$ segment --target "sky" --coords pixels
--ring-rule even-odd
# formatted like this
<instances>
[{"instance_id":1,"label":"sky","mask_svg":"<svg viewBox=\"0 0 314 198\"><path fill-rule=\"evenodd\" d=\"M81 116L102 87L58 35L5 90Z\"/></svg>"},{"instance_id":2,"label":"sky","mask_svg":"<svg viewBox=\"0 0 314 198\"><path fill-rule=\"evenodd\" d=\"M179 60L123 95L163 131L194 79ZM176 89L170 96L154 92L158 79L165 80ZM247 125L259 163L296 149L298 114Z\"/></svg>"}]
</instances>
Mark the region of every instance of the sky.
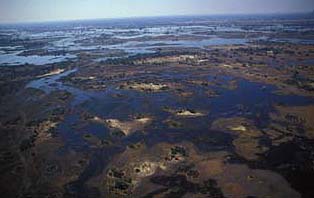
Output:
<instances>
[{"instance_id":1,"label":"sky","mask_svg":"<svg viewBox=\"0 0 314 198\"><path fill-rule=\"evenodd\" d=\"M47 21L72 20L106 18L120 18L131 17L154 16L181 15L204 15L227 14L255 14L276 13L309 12L314 10L314 0L0 0L0 22L24 22Z\"/></svg>"}]
</instances>

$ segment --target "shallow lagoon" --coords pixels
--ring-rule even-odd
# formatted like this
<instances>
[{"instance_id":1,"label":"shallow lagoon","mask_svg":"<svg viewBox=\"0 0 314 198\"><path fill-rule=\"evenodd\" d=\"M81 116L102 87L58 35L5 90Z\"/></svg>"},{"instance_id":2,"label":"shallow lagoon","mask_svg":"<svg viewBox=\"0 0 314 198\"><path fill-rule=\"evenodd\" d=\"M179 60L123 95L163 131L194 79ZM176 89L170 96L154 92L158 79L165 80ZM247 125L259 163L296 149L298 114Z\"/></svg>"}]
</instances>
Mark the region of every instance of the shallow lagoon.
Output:
<instances>
[{"instance_id":1,"label":"shallow lagoon","mask_svg":"<svg viewBox=\"0 0 314 198\"><path fill-rule=\"evenodd\" d=\"M76 57L75 55L55 56L50 55L44 56L33 55L29 56L20 56L18 51L18 53L6 54L0 54L0 66L3 65L10 65L8 66L21 65L27 64L36 65L43 65L48 64L57 63L65 61L72 59Z\"/></svg>"}]
</instances>

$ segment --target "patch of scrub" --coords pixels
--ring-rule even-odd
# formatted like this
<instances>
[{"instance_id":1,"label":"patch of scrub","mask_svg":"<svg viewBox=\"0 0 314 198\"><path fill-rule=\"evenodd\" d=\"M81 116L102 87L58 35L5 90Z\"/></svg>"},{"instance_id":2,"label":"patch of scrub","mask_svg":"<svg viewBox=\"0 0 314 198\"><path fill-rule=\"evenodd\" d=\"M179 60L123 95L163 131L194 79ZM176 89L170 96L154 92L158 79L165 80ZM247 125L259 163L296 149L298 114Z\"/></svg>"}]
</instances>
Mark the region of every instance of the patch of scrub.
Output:
<instances>
[{"instance_id":1,"label":"patch of scrub","mask_svg":"<svg viewBox=\"0 0 314 198\"><path fill-rule=\"evenodd\" d=\"M134 148L128 148L122 153L115 156L108 165L101 175L94 178L91 183L95 185L101 185L103 195L107 197L140 197L144 195L147 197L155 196L162 197L167 197L176 195L176 197L216 197L220 198L227 197L247 197L251 196L258 197L266 197L271 196L283 198L288 197L299 198L300 194L292 189L284 178L276 173L265 170L251 169L247 166L242 164L232 164L228 163L228 157L231 153L223 152L216 152L202 153L195 148L192 144L184 142L179 144L160 143L149 148L144 145Z\"/></svg>"},{"instance_id":2,"label":"patch of scrub","mask_svg":"<svg viewBox=\"0 0 314 198\"><path fill-rule=\"evenodd\" d=\"M286 135L291 134L289 135L296 136L305 136L305 137L310 139L314 139L314 108L313 104L308 106L276 106L276 112L270 115L273 122L278 124L283 123L285 124L283 124L287 130L284 130L288 133Z\"/></svg>"},{"instance_id":3,"label":"patch of scrub","mask_svg":"<svg viewBox=\"0 0 314 198\"><path fill-rule=\"evenodd\" d=\"M51 139L52 138L52 134L51 131L55 129L58 125L58 122L57 122L50 120L46 120L44 121L39 123L35 126L33 130L34 130L36 135L36 139L35 144L39 144Z\"/></svg>"},{"instance_id":4,"label":"patch of scrub","mask_svg":"<svg viewBox=\"0 0 314 198\"><path fill-rule=\"evenodd\" d=\"M236 153L248 160L254 160L258 159L258 154L264 153L268 149L262 146L259 139L262 137L263 133L256 127L252 121L245 118L239 117L235 117L231 118L221 118L212 122L211 129L225 132L229 132L236 135L238 137L232 141L235 148Z\"/></svg>"}]
</instances>

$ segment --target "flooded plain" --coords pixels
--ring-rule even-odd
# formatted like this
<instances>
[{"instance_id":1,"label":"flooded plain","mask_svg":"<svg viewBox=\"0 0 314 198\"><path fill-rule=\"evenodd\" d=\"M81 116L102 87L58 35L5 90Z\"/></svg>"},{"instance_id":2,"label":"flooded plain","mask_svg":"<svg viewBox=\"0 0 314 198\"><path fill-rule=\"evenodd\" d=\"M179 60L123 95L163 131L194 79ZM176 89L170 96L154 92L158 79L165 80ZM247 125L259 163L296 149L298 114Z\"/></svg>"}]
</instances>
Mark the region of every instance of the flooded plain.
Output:
<instances>
[{"instance_id":1,"label":"flooded plain","mask_svg":"<svg viewBox=\"0 0 314 198\"><path fill-rule=\"evenodd\" d=\"M217 198L282 197L313 197L314 159L314 53L313 20L308 15L285 16L191 17L122 19L36 24L0 25L0 129L2 137L0 143L0 168L2 175L0 181L0 192L8 197L156 197L213 197Z\"/></svg>"}]
</instances>

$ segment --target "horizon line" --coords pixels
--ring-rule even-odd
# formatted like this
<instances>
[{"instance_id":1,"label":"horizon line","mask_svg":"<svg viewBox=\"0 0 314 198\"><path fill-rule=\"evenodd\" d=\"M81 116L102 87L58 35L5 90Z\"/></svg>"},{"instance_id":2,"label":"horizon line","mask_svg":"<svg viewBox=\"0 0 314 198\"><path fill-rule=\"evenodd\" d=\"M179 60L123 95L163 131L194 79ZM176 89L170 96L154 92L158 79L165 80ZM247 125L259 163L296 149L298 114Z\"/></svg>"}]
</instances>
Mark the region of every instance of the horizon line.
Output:
<instances>
[{"instance_id":1,"label":"horizon line","mask_svg":"<svg viewBox=\"0 0 314 198\"><path fill-rule=\"evenodd\" d=\"M314 11L306 11L302 12L280 12L258 13L226 13L204 14L188 14L166 15L161 15L139 16L117 17L107 17L93 18L71 19L59 19L55 20L53 19L49 20L45 20L39 21L41 20L20 21L13 22L7 21L1 22L0 20L0 25L22 25L35 24L52 23L56 23L65 22L65 23L90 21L97 20L107 20L132 19L151 18L155 18L162 17L160 18L173 17L200 17L221 16L269 16L273 15L274 16L279 15L277 16L284 15L291 15L314 14Z\"/></svg>"}]
</instances>

